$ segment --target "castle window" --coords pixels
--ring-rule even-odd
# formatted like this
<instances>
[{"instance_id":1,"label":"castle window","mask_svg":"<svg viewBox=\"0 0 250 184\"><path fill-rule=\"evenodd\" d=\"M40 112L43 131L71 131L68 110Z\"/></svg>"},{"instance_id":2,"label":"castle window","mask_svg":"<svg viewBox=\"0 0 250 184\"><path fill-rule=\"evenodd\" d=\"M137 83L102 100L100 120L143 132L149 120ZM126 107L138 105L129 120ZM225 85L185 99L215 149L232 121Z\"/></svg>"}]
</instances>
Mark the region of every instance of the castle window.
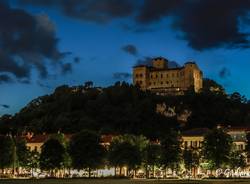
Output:
<instances>
[{"instance_id":1,"label":"castle window","mask_svg":"<svg viewBox=\"0 0 250 184\"><path fill-rule=\"evenodd\" d=\"M151 82L149 82L149 85L151 85Z\"/></svg>"},{"instance_id":2,"label":"castle window","mask_svg":"<svg viewBox=\"0 0 250 184\"><path fill-rule=\"evenodd\" d=\"M157 73L156 75L156 79L158 77Z\"/></svg>"},{"instance_id":3,"label":"castle window","mask_svg":"<svg viewBox=\"0 0 250 184\"><path fill-rule=\"evenodd\" d=\"M163 78L163 74L161 74L161 78Z\"/></svg>"},{"instance_id":4,"label":"castle window","mask_svg":"<svg viewBox=\"0 0 250 184\"><path fill-rule=\"evenodd\" d=\"M152 80L153 76L153 75L151 74L150 76Z\"/></svg>"},{"instance_id":5,"label":"castle window","mask_svg":"<svg viewBox=\"0 0 250 184\"><path fill-rule=\"evenodd\" d=\"M143 77L143 74L140 74L140 77Z\"/></svg>"},{"instance_id":6,"label":"castle window","mask_svg":"<svg viewBox=\"0 0 250 184\"><path fill-rule=\"evenodd\" d=\"M163 83L164 82L161 82L161 86Z\"/></svg>"},{"instance_id":7,"label":"castle window","mask_svg":"<svg viewBox=\"0 0 250 184\"><path fill-rule=\"evenodd\" d=\"M140 75L136 74L136 78Z\"/></svg>"},{"instance_id":8,"label":"castle window","mask_svg":"<svg viewBox=\"0 0 250 184\"><path fill-rule=\"evenodd\" d=\"M166 80L166 84L169 84L168 80L167 82Z\"/></svg>"}]
</instances>

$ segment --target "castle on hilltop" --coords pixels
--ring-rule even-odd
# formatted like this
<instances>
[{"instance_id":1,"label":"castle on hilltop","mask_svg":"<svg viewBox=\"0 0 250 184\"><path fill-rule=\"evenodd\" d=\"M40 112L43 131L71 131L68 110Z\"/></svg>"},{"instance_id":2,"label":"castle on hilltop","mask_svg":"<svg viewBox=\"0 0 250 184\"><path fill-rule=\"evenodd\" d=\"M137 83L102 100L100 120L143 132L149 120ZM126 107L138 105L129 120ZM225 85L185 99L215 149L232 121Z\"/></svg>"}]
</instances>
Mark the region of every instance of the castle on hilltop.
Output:
<instances>
[{"instance_id":1,"label":"castle on hilltop","mask_svg":"<svg viewBox=\"0 0 250 184\"><path fill-rule=\"evenodd\" d=\"M203 74L195 62L186 62L183 67L169 68L168 65L168 60L159 56L158 58L152 59L152 66L142 65L138 65L133 68L133 84L139 86L143 90L148 90L157 94L162 95L183 95L186 90L192 89L196 92L199 92L201 90L203 81Z\"/></svg>"}]
</instances>

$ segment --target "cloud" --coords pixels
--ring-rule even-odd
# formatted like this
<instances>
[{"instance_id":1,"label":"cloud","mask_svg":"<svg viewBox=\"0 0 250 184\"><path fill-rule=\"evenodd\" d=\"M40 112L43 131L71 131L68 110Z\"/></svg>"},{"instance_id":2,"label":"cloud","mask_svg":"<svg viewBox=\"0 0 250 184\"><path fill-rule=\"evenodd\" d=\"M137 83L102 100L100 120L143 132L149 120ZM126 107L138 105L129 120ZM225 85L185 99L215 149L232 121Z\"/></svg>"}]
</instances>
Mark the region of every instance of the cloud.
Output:
<instances>
[{"instance_id":1,"label":"cloud","mask_svg":"<svg viewBox=\"0 0 250 184\"><path fill-rule=\"evenodd\" d=\"M8 75L4 74L0 74L0 85L2 83L13 82L12 78Z\"/></svg>"},{"instance_id":2,"label":"cloud","mask_svg":"<svg viewBox=\"0 0 250 184\"><path fill-rule=\"evenodd\" d=\"M49 73L48 70L48 66L51 65L58 67L64 67L61 63L68 53L63 52L59 51L57 47L58 41L55 31L55 27L47 15L40 15L36 16L32 15L24 10L20 9L15 9L11 8L6 4L0 1L0 70L0 74L7 73L16 78L18 82L26 81L30 81L31 76L31 72L34 68L38 73L41 79L47 78ZM6 82L10 82L10 80L1 80Z\"/></svg>"},{"instance_id":3,"label":"cloud","mask_svg":"<svg viewBox=\"0 0 250 184\"><path fill-rule=\"evenodd\" d=\"M131 55L136 56L138 55L138 51L135 45L129 44L122 47L122 49L123 51Z\"/></svg>"},{"instance_id":4,"label":"cloud","mask_svg":"<svg viewBox=\"0 0 250 184\"><path fill-rule=\"evenodd\" d=\"M119 80L126 80L131 78L132 76L130 73L118 72L113 74L113 78Z\"/></svg>"},{"instance_id":5,"label":"cloud","mask_svg":"<svg viewBox=\"0 0 250 184\"><path fill-rule=\"evenodd\" d=\"M54 8L58 9L65 15L70 17L88 21L91 21L99 23L104 23L108 22L113 19L117 18L126 17L132 13L134 12L134 5L133 0L78 0L21 0L19 1L23 4L31 4L41 6L45 6Z\"/></svg>"},{"instance_id":6,"label":"cloud","mask_svg":"<svg viewBox=\"0 0 250 184\"><path fill-rule=\"evenodd\" d=\"M8 105L4 104L0 104L0 107L2 107L6 109L9 109L11 107Z\"/></svg>"},{"instance_id":7,"label":"cloud","mask_svg":"<svg viewBox=\"0 0 250 184\"><path fill-rule=\"evenodd\" d=\"M137 16L136 15L136 20L138 23L145 24L153 23L158 21L167 16L171 15L175 9L179 6L181 6L184 1L185 0L145 0Z\"/></svg>"},{"instance_id":8,"label":"cloud","mask_svg":"<svg viewBox=\"0 0 250 184\"><path fill-rule=\"evenodd\" d=\"M228 68L224 67L219 71L219 77L224 79L225 78L229 77L231 74L230 70Z\"/></svg>"},{"instance_id":9,"label":"cloud","mask_svg":"<svg viewBox=\"0 0 250 184\"><path fill-rule=\"evenodd\" d=\"M49 7L59 9L65 15L73 18L100 23L106 23L118 18L121 18L133 20L137 28L134 31L147 29L147 27L151 28L153 24L169 17L173 22L172 28L178 33L182 35L177 37L186 40L190 47L196 50L202 50L221 47L230 48L249 48L249 32L243 32L240 28L240 24L249 25L250 23L248 16L248 12L250 11L250 1L248 0L242 1L238 0L165 0L141 0L139 1L129 0L74 0L70 1L64 0L18 0L24 4L30 4Z\"/></svg>"},{"instance_id":10,"label":"cloud","mask_svg":"<svg viewBox=\"0 0 250 184\"><path fill-rule=\"evenodd\" d=\"M248 13L250 9L250 0L243 1L227 0L204 0L200 1L178 0L171 0L167 1L163 0L146 0L137 18L137 22L143 24L151 24L171 16L174 22L173 27L176 30L182 32L182 39L187 40L189 46L197 50L201 50L218 47L237 48L249 48L249 41L248 39L249 33L242 33L240 30L240 20L248 16ZM244 23L250 24L245 21Z\"/></svg>"},{"instance_id":11,"label":"cloud","mask_svg":"<svg viewBox=\"0 0 250 184\"><path fill-rule=\"evenodd\" d=\"M79 57L74 57L74 63L78 64L79 63L81 62L81 58Z\"/></svg>"},{"instance_id":12,"label":"cloud","mask_svg":"<svg viewBox=\"0 0 250 184\"><path fill-rule=\"evenodd\" d=\"M70 63L64 63L66 64L62 64L62 74L65 74L73 72L72 71L72 64Z\"/></svg>"}]
</instances>

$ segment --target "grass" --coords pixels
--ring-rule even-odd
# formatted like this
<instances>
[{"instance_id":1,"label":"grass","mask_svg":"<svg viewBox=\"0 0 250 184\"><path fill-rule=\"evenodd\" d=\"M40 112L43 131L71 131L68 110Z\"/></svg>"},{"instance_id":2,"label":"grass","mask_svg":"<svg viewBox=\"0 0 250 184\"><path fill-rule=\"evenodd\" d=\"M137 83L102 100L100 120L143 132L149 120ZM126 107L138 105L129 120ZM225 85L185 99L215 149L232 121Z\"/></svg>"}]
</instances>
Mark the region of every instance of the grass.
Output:
<instances>
[{"instance_id":1,"label":"grass","mask_svg":"<svg viewBox=\"0 0 250 184\"><path fill-rule=\"evenodd\" d=\"M0 184L250 184L250 179L240 179L224 180L220 179L210 180L138 180L118 179L49 179L29 180L25 180L19 179L21 180L17 180L11 179L13 180L6 179L2 179L1 181L0 179Z\"/></svg>"}]
</instances>

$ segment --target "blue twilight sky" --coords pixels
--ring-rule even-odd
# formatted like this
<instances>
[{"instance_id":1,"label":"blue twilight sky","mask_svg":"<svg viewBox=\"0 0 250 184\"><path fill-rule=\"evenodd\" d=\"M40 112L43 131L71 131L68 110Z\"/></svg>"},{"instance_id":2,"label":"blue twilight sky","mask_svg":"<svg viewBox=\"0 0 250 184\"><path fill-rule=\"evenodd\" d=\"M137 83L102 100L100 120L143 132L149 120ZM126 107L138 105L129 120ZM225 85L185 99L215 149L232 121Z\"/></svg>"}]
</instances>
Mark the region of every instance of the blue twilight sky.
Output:
<instances>
[{"instance_id":1,"label":"blue twilight sky","mask_svg":"<svg viewBox=\"0 0 250 184\"><path fill-rule=\"evenodd\" d=\"M148 57L162 56L181 65L189 60L194 60L204 73L204 77L214 79L225 87L228 93L236 91L250 98L249 71L250 66L249 33L249 18L250 2L223 0L219 2L206 0L202 1L174 0L140 0L136 1L126 0L77 0L73 1L63 0L0 0L0 115L7 113L16 113L30 101L36 97L50 93L59 85L65 84L70 85L80 85L89 80L93 81L96 86L108 86L119 80L131 81L132 67L138 62L142 62Z\"/></svg>"}]
</instances>

